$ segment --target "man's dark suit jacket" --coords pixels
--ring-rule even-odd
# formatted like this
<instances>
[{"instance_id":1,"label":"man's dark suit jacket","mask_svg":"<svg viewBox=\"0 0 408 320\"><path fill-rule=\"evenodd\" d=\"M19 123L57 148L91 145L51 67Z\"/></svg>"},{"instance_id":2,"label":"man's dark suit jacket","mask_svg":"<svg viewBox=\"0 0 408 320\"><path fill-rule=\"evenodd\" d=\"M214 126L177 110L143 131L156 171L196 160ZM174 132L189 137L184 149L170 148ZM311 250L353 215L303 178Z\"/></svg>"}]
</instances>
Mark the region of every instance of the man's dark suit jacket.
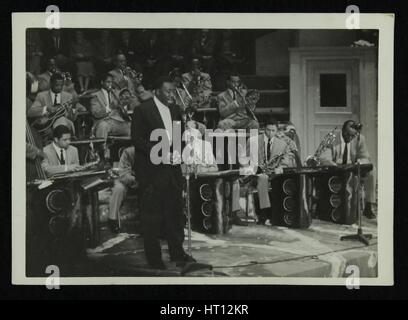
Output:
<instances>
[{"instance_id":1,"label":"man's dark suit jacket","mask_svg":"<svg viewBox=\"0 0 408 320\"><path fill-rule=\"evenodd\" d=\"M134 109L132 118L131 133L133 144L135 148L135 161L134 168L136 178L141 185L146 185L151 184L158 187L165 184L170 180L176 186L181 187L182 183L181 167L163 164L153 164L150 158L151 149L159 142L150 140L150 136L153 130L158 129L165 129L165 127L157 107L153 99L149 99ZM184 130L182 122L182 115L178 106L174 105L169 107L173 122L180 121L181 125L181 134Z\"/></svg>"}]
</instances>

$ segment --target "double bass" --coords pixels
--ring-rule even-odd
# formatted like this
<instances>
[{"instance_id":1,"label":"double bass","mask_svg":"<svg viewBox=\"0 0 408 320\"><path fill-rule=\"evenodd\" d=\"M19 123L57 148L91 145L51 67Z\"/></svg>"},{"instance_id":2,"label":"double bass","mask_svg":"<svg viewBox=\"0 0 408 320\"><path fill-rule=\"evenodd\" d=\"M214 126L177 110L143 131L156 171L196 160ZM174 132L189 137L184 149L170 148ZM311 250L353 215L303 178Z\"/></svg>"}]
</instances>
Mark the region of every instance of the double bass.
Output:
<instances>
[{"instance_id":1,"label":"double bass","mask_svg":"<svg viewBox=\"0 0 408 320\"><path fill-rule=\"evenodd\" d=\"M33 160L26 157L26 181L43 180L47 180L46 175L41 165L41 160L38 156ZM42 138L29 124L26 120L26 142L42 150Z\"/></svg>"}]
</instances>

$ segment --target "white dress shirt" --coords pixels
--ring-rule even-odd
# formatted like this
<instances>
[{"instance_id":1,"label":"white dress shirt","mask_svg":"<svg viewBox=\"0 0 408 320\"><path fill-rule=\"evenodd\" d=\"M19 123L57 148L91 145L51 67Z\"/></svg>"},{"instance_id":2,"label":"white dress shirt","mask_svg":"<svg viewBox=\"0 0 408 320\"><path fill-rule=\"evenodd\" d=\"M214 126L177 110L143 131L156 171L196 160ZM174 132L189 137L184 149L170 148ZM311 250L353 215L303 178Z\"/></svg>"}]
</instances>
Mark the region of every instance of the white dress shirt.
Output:
<instances>
[{"instance_id":1,"label":"white dress shirt","mask_svg":"<svg viewBox=\"0 0 408 320\"><path fill-rule=\"evenodd\" d=\"M268 143L269 139L265 133L264 138L264 143L265 157L266 161L267 161L271 160L267 158L268 153L267 150ZM275 137L271 137L270 153L272 157L272 150Z\"/></svg>"},{"instance_id":2,"label":"white dress shirt","mask_svg":"<svg viewBox=\"0 0 408 320\"><path fill-rule=\"evenodd\" d=\"M51 99L52 103L52 106L54 106L55 96L57 96L56 102L57 100L57 104L61 104L61 93L55 93L51 90L50 91ZM44 106L43 108L43 112L42 112L44 116L47 112L47 106Z\"/></svg>"},{"instance_id":3,"label":"white dress shirt","mask_svg":"<svg viewBox=\"0 0 408 320\"><path fill-rule=\"evenodd\" d=\"M167 135L171 145L172 142L172 120L170 111L169 107L168 107L161 102L160 101L155 95L153 98L155 103L158 108L161 117L164 124Z\"/></svg>"},{"instance_id":4,"label":"white dress shirt","mask_svg":"<svg viewBox=\"0 0 408 320\"><path fill-rule=\"evenodd\" d=\"M342 135L340 135L341 143L341 152L337 160L338 165L339 164L342 164L343 158L344 149L346 144L344 140ZM347 164L351 164L351 160L350 145L351 145L349 141L347 144Z\"/></svg>"},{"instance_id":5,"label":"white dress shirt","mask_svg":"<svg viewBox=\"0 0 408 320\"><path fill-rule=\"evenodd\" d=\"M110 100L110 95L109 97L110 93L108 91L102 88L101 90L104 95L106 102L106 112L109 113L111 112L110 103L109 104Z\"/></svg>"},{"instance_id":6,"label":"white dress shirt","mask_svg":"<svg viewBox=\"0 0 408 320\"><path fill-rule=\"evenodd\" d=\"M58 146L53 142L52 143L54 148L57 154L58 158L60 161L61 163L61 151L62 149L63 158L64 156L65 166L65 171L67 171L67 154L65 149L61 148Z\"/></svg>"}]
</instances>

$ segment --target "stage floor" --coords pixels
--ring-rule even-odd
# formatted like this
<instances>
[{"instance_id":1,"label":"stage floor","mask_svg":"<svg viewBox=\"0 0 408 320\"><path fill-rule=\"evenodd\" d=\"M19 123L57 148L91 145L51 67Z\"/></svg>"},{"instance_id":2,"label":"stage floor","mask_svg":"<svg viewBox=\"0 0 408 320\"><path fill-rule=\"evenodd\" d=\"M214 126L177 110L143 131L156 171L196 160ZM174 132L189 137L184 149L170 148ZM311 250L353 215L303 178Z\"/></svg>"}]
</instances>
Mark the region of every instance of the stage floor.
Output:
<instances>
[{"instance_id":1,"label":"stage floor","mask_svg":"<svg viewBox=\"0 0 408 320\"><path fill-rule=\"evenodd\" d=\"M328 222L314 220L310 228L305 230L294 229L265 225L234 226L226 235L206 235L195 232L192 233L192 254L198 262L205 263L212 265L212 270L201 270L187 273L186 276L258 277L346 277L345 270L347 265L357 265L360 269L360 277L377 277L377 225L375 220L364 219L364 232L373 234L373 238L368 246L356 241L340 241L340 236L357 233L357 226L338 225ZM107 230L103 230L103 243L95 249L88 249L88 261L82 276L181 276L181 270L170 262L165 241L162 242L163 254L163 259L168 269L164 271L153 270L148 267L144 255L142 238L136 233L122 233L114 236ZM184 245L187 249L187 236Z\"/></svg>"}]
</instances>

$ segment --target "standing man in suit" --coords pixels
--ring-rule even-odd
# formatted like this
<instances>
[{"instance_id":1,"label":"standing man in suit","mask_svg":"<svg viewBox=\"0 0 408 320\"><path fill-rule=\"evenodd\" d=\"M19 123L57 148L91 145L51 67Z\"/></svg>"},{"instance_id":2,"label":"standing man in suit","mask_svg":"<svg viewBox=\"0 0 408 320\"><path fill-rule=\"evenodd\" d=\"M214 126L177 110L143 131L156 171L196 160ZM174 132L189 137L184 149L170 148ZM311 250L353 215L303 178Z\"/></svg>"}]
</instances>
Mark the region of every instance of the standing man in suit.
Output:
<instances>
[{"instance_id":1,"label":"standing man in suit","mask_svg":"<svg viewBox=\"0 0 408 320\"><path fill-rule=\"evenodd\" d=\"M260 209L259 218L259 223L264 224L268 217L267 213L264 209L269 208L274 200L269 198L268 181L269 177L260 170L259 166L269 162L270 160L279 155L284 155L274 171L275 174L283 174L283 167L293 167L295 166L294 162L289 153L290 149L287 142L277 137L278 129L278 122L272 118L268 118L266 122L265 132L257 136L253 136L247 140L246 155L249 155L249 165L247 170L251 174L259 174L257 178L257 185Z\"/></svg>"},{"instance_id":2,"label":"standing man in suit","mask_svg":"<svg viewBox=\"0 0 408 320\"><path fill-rule=\"evenodd\" d=\"M61 73L57 72L51 76L50 83L51 87L49 91L39 92L35 100L27 113L27 117L34 119L48 116L48 115L53 113L60 108L62 104L73 102L72 112L67 112L56 120L53 125L54 128L60 125L66 125L75 135L75 128L73 122L75 111L85 111L85 108L74 101L72 94L62 91L65 79Z\"/></svg>"},{"instance_id":3,"label":"standing man in suit","mask_svg":"<svg viewBox=\"0 0 408 320\"><path fill-rule=\"evenodd\" d=\"M360 140L357 139L358 132L355 127L356 123L352 120L348 120L344 122L342 129L341 134L337 135L335 140L330 148L328 148L321 154L320 158L322 165L337 166L335 165L353 164L358 161L361 164L366 164L370 163L370 156L365 141L365 137L360 134ZM365 176L362 180L365 192L366 201L363 213L365 216L371 219L375 218L375 215L372 211L372 204L375 203L375 180L374 169Z\"/></svg>"},{"instance_id":4,"label":"standing man in suit","mask_svg":"<svg viewBox=\"0 0 408 320\"><path fill-rule=\"evenodd\" d=\"M61 68L65 70L69 66L70 60L68 57L69 53L69 46L68 48L69 43L65 34L61 29L52 29L48 31L44 40L45 48L44 52L50 57L55 58L57 65Z\"/></svg>"},{"instance_id":5,"label":"standing man in suit","mask_svg":"<svg viewBox=\"0 0 408 320\"><path fill-rule=\"evenodd\" d=\"M220 120L218 127L224 130L233 129L259 129L259 123L248 115L245 102L241 95L244 96L247 94L247 90L243 89L240 76L232 73L227 79L227 90L221 93L217 96L219 113L220 113ZM237 93L237 90L240 90L241 94Z\"/></svg>"},{"instance_id":6,"label":"standing man in suit","mask_svg":"<svg viewBox=\"0 0 408 320\"><path fill-rule=\"evenodd\" d=\"M45 147L43 150L45 157L42 163L42 166L45 172L48 177L58 173L61 173L71 171L78 171L82 170L82 166L79 165L79 160L78 151L76 147L70 145L71 141L71 134L70 129L63 125L59 125L53 129L53 141Z\"/></svg>"},{"instance_id":7,"label":"standing man in suit","mask_svg":"<svg viewBox=\"0 0 408 320\"><path fill-rule=\"evenodd\" d=\"M195 260L184 252L183 245L184 234L183 225L183 213L182 191L183 179L179 161L172 163L168 160L177 158L175 147L180 141L173 140L178 139L173 131L177 124L181 125L182 117L179 107L173 105L174 86L171 79L167 77L160 77L155 86L155 94L153 98L145 102L134 110L131 131L132 140L135 148L135 163L134 168L136 178L142 191L140 201L142 233L146 258L148 263L152 268L166 269L161 256L160 237L161 226L163 223L169 248L170 260L182 263ZM162 136L161 145L170 147L170 151L164 147L157 151L157 142L151 140L151 134L159 131L166 133ZM156 161L159 156L165 161ZM180 153L177 157L181 158Z\"/></svg>"}]
</instances>

